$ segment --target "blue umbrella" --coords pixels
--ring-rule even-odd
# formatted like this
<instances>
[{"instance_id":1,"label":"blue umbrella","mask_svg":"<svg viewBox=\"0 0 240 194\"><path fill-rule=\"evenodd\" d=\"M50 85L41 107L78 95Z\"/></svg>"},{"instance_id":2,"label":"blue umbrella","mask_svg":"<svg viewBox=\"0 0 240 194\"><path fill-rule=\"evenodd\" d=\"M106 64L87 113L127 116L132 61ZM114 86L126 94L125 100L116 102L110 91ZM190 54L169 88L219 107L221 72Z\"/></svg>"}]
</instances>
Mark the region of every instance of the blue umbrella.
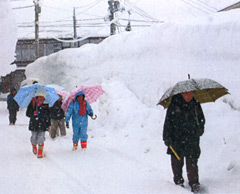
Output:
<instances>
[{"instance_id":1,"label":"blue umbrella","mask_svg":"<svg viewBox=\"0 0 240 194\"><path fill-rule=\"evenodd\" d=\"M27 86L23 87L19 89L19 90L15 96L14 99L18 104L21 108L27 108L33 97L35 97L37 92L44 90L46 94L45 100L48 102L50 107L52 107L54 104L59 98L58 94L56 93L55 89L50 87L38 84L33 84L35 85Z\"/></svg>"}]
</instances>

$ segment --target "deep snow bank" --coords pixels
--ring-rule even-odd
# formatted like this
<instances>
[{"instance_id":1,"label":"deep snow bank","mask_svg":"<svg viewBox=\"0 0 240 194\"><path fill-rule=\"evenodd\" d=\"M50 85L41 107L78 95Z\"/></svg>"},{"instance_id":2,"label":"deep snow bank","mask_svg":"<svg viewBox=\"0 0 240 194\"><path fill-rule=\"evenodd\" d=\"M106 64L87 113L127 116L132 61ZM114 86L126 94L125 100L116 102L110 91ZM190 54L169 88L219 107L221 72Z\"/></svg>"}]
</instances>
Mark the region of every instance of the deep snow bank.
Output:
<instances>
[{"instance_id":1,"label":"deep snow bank","mask_svg":"<svg viewBox=\"0 0 240 194\"><path fill-rule=\"evenodd\" d=\"M118 79L122 82L144 103L154 107L160 97L168 87L177 81L186 79L189 72L194 78L208 77L216 80L228 88L234 98L240 99L235 93L240 89L237 85L231 83L240 81L237 73L239 69L238 63L240 42L239 35L240 23L237 19L240 14L236 11L217 14L193 21L189 21L185 23L177 23L157 25L149 29L142 31L122 34L111 37L107 39L98 45L86 45L77 49L67 49L47 57L41 58L27 67L26 72L27 77L36 77L41 79L47 84L56 83L64 86L67 90L71 90L77 86L87 84L101 84L105 80ZM230 68L234 66L234 71Z\"/></svg>"}]
</instances>

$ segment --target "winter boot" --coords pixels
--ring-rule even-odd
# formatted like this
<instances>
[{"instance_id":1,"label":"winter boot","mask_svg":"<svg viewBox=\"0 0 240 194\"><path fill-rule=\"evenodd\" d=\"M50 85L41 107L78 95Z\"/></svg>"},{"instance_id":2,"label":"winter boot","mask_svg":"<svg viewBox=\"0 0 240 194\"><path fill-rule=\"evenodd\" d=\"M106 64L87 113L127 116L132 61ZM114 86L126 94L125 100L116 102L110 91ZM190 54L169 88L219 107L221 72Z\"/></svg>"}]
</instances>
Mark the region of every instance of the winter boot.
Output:
<instances>
[{"instance_id":1,"label":"winter boot","mask_svg":"<svg viewBox=\"0 0 240 194\"><path fill-rule=\"evenodd\" d=\"M82 141L81 144L81 148L85 150L87 147L87 141Z\"/></svg>"},{"instance_id":2,"label":"winter boot","mask_svg":"<svg viewBox=\"0 0 240 194\"><path fill-rule=\"evenodd\" d=\"M78 141L77 143L73 142L73 149L72 150L74 151L78 149Z\"/></svg>"},{"instance_id":3,"label":"winter boot","mask_svg":"<svg viewBox=\"0 0 240 194\"><path fill-rule=\"evenodd\" d=\"M200 184L198 183L194 184L191 186L191 192L196 193L200 192Z\"/></svg>"},{"instance_id":4,"label":"winter boot","mask_svg":"<svg viewBox=\"0 0 240 194\"><path fill-rule=\"evenodd\" d=\"M38 146L38 149L37 158L43 158L43 150L44 144L42 144Z\"/></svg>"},{"instance_id":5,"label":"winter boot","mask_svg":"<svg viewBox=\"0 0 240 194\"><path fill-rule=\"evenodd\" d=\"M37 154L37 146L33 144L32 145L32 149L34 150L32 150L34 154Z\"/></svg>"}]
</instances>

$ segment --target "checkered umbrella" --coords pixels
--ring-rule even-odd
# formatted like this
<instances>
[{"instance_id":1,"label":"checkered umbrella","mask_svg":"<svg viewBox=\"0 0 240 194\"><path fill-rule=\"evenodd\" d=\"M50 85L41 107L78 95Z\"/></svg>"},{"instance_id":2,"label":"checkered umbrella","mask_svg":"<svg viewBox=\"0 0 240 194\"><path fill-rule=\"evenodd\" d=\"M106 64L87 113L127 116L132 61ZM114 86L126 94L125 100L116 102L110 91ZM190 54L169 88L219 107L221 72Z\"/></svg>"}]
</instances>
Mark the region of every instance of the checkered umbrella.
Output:
<instances>
[{"instance_id":1,"label":"checkered umbrella","mask_svg":"<svg viewBox=\"0 0 240 194\"><path fill-rule=\"evenodd\" d=\"M70 92L70 94L66 98L63 103L62 105L62 109L65 111L67 111L67 109L72 100L76 99L75 98L75 96L78 92L83 91L85 93L85 97L86 101L91 104L92 103L96 101L104 92L101 86L96 85L94 86L82 86Z\"/></svg>"},{"instance_id":2,"label":"checkered umbrella","mask_svg":"<svg viewBox=\"0 0 240 194\"><path fill-rule=\"evenodd\" d=\"M192 91L194 92L194 97L198 102L203 103L210 102L214 102L219 98L227 94L229 94L228 90L217 82L210 79L204 78L202 79L190 79L183 81L179 82L172 87L167 90L160 100L157 105L162 105L165 109L166 107L167 109L171 102L172 96L185 92Z\"/></svg>"}]
</instances>

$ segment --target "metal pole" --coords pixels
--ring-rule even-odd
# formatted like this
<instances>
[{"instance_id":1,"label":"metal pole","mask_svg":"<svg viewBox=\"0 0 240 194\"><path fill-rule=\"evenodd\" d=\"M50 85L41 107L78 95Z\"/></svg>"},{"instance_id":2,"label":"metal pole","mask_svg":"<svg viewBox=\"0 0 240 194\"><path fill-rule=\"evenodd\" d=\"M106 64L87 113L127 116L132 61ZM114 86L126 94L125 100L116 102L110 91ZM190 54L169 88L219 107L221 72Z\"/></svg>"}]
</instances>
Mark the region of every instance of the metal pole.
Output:
<instances>
[{"instance_id":1,"label":"metal pole","mask_svg":"<svg viewBox=\"0 0 240 194\"><path fill-rule=\"evenodd\" d=\"M109 17L110 21L114 20L114 15L115 17L114 12L115 12L114 7L114 0L109 0L108 3L109 4L110 16ZM116 34L116 24L115 23L111 23L110 28L110 35L112 35Z\"/></svg>"},{"instance_id":2,"label":"metal pole","mask_svg":"<svg viewBox=\"0 0 240 194\"><path fill-rule=\"evenodd\" d=\"M76 19L75 10L75 6L73 9L73 25L74 37L72 38L77 39L77 35L76 24ZM74 42L74 46L76 49L77 45L77 42Z\"/></svg>"},{"instance_id":3,"label":"metal pole","mask_svg":"<svg viewBox=\"0 0 240 194\"><path fill-rule=\"evenodd\" d=\"M40 10L39 1L37 0L34 1L35 7L35 59L38 59L39 57L39 16Z\"/></svg>"}]
</instances>

